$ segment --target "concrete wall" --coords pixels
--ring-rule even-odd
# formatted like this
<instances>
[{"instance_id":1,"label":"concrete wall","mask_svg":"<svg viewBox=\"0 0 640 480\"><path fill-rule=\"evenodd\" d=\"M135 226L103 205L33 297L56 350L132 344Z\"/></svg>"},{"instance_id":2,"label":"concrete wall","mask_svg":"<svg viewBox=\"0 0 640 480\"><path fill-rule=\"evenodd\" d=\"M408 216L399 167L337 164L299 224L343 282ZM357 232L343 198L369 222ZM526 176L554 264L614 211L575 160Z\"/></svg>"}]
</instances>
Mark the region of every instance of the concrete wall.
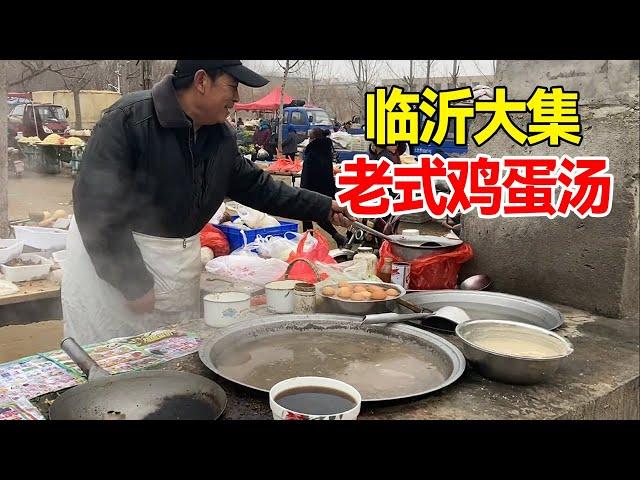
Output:
<instances>
[{"instance_id":1,"label":"concrete wall","mask_svg":"<svg viewBox=\"0 0 640 480\"><path fill-rule=\"evenodd\" d=\"M582 119L583 141L579 147L561 141L560 147L550 147L545 144L521 147L501 132L481 147L470 147L469 156L485 153L498 157L506 155L590 155L609 156L611 172L614 176L613 209L608 217L580 219L572 215L566 219L520 218L483 220L472 214L463 217L463 237L473 244L477 257L464 267L462 274L486 273L493 277L500 291L566 304L608 316L638 316L638 211L639 113L638 107L639 61L604 61L499 61L495 85L507 85L510 99L527 99L537 86L561 86L580 92L579 113ZM516 124L524 130L530 115L513 117ZM486 120L486 116L475 120L470 132L476 132Z\"/></svg>"}]
</instances>

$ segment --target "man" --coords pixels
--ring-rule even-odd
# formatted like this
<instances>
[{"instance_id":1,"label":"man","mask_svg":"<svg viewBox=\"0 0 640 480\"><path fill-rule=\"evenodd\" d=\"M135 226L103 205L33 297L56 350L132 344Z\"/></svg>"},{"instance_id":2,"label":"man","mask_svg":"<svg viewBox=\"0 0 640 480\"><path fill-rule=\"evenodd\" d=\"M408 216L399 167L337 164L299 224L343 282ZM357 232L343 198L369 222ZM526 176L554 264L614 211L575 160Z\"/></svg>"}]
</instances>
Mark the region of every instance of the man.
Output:
<instances>
[{"instance_id":1,"label":"man","mask_svg":"<svg viewBox=\"0 0 640 480\"><path fill-rule=\"evenodd\" d=\"M201 272L199 233L226 196L267 213L305 220L328 220L343 227L351 223L346 211L327 196L301 189L295 189L275 180L238 154L235 135L224 120L238 100L238 83L258 88L269 82L237 60L178 60L173 75L168 75L150 90L132 93L122 98L106 111L94 130L83 157L83 168L73 188L75 216L69 231L62 295L65 334L85 344L157 329L181 320L200 317L199 277Z\"/></svg>"}]
</instances>

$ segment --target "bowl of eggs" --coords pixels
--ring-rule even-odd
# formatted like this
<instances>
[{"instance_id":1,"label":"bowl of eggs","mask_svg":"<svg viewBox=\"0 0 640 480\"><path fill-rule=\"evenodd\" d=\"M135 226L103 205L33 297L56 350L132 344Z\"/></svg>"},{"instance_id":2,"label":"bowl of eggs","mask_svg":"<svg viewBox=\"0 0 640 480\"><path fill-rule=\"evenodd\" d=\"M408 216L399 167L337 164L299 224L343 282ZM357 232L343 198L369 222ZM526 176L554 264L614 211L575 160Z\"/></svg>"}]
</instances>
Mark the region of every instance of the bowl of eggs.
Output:
<instances>
[{"instance_id":1,"label":"bowl of eggs","mask_svg":"<svg viewBox=\"0 0 640 480\"><path fill-rule=\"evenodd\" d=\"M344 281L333 285L327 285L321 288L320 295L331 307L337 313L342 313L354 315L362 315L374 313L382 313L394 311L395 306L397 299L405 295L407 291L400 286L392 283L359 281Z\"/></svg>"}]
</instances>

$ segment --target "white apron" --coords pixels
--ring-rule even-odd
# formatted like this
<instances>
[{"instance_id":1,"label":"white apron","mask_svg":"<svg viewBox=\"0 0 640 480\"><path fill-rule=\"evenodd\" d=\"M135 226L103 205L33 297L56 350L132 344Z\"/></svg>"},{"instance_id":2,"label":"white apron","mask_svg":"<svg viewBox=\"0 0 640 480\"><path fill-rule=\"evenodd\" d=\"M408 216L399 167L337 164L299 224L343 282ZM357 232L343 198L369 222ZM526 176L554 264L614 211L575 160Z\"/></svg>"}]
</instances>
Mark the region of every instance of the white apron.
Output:
<instances>
[{"instance_id":1,"label":"white apron","mask_svg":"<svg viewBox=\"0 0 640 480\"><path fill-rule=\"evenodd\" d=\"M155 308L153 313L135 314L126 307L126 299L121 292L99 277L83 243L74 217L69 228L61 294L65 336L72 336L81 344L90 344L117 337L130 336L162 328L177 322L200 317L200 239L198 234L186 239L160 238L133 232L133 237L141 252L145 265L154 278Z\"/></svg>"}]
</instances>

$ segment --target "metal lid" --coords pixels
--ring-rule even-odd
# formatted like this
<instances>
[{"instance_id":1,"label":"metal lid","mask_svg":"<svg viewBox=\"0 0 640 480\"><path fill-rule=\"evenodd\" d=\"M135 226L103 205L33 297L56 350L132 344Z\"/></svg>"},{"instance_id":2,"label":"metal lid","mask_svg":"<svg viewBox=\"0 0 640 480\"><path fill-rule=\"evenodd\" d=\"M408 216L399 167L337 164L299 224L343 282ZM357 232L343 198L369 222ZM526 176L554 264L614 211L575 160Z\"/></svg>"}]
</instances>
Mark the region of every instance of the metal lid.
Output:
<instances>
[{"instance_id":1,"label":"metal lid","mask_svg":"<svg viewBox=\"0 0 640 480\"><path fill-rule=\"evenodd\" d=\"M371 253L373 252L373 248L371 247L359 247L358 250L359 253Z\"/></svg>"}]
</instances>

